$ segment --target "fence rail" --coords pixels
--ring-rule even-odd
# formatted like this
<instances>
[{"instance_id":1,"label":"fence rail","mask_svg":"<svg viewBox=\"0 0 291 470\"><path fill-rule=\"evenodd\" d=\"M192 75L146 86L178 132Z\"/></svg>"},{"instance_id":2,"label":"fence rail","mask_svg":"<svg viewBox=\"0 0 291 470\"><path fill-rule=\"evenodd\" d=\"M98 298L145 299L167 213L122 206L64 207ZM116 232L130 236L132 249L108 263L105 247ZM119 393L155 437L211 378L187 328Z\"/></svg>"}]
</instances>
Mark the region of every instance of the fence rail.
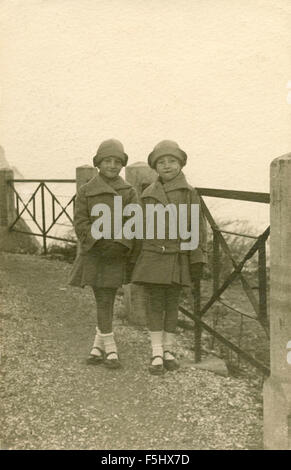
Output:
<instances>
[{"instance_id":1,"label":"fence rail","mask_svg":"<svg viewBox=\"0 0 291 470\"><path fill-rule=\"evenodd\" d=\"M256 192L241 191L233 190L226 190L210 188L203 188L199 187L196 188L201 196L205 196L236 200L253 202L264 203L270 203L270 193Z\"/></svg>"},{"instance_id":2,"label":"fence rail","mask_svg":"<svg viewBox=\"0 0 291 470\"><path fill-rule=\"evenodd\" d=\"M47 252L47 239L51 239L75 243L75 240L63 237L55 236L50 233L53 227L59 224L59 219L64 216L68 219L72 227L73 224L73 220L68 211L71 205L74 211L75 197L75 193L64 206L53 192L48 185L51 183L62 183L60 184L76 183L76 179L12 179L7 181L14 193L16 214L14 219L9 226L9 230L29 235L33 235L38 237L42 237L43 241L43 251L45 255ZM24 201L20 193L15 188L14 183L38 183L37 187L32 193L26 203ZM38 232L27 230L19 230L17 227L17 223L26 212L30 217L30 220L34 223L39 231ZM46 212L48 208L48 203L50 204L52 219L49 224L48 221ZM40 202L40 211L36 210L37 202ZM19 208L21 204L23 208Z\"/></svg>"}]
</instances>

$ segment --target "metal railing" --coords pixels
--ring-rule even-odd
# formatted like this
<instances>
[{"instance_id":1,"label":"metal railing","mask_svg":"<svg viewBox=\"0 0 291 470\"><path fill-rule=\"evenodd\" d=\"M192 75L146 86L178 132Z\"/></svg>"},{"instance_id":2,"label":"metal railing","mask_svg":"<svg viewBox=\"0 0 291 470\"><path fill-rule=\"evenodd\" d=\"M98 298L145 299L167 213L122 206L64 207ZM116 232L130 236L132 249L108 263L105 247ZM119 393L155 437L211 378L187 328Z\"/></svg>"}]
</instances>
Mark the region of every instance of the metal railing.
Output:
<instances>
[{"instance_id":1,"label":"metal railing","mask_svg":"<svg viewBox=\"0 0 291 470\"><path fill-rule=\"evenodd\" d=\"M75 193L64 206L53 192L48 185L51 183L76 183L76 179L14 179L8 181L15 195L15 217L9 226L9 230L29 235L33 235L38 237L42 237L43 243L43 251L45 255L47 252L47 239L52 239L74 243L77 241L63 237L55 236L50 233L53 227L57 225L61 217L64 216L68 219L71 225L73 225L73 219L68 212L69 207L72 206L74 211L75 197ZM22 196L15 188L14 183L38 183L27 202L24 202ZM33 221L39 231L37 233L30 230L21 230L17 227L17 223L26 212L29 216L31 221ZM48 204L50 204L52 219L49 224L45 213L48 209ZM37 211L37 202L40 207Z\"/></svg>"},{"instance_id":2,"label":"metal railing","mask_svg":"<svg viewBox=\"0 0 291 470\"><path fill-rule=\"evenodd\" d=\"M193 293L194 298L193 307L193 312L181 304L180 311L194 322L194 330L195 342L194 346L196 363L201 361L202 348L201 344L202 330L204 330L221 343L258 369L265 375L269 375L269 366L258 360L240 347L243 317L247 317L258 322L263 329L268 340L269 334L269 329L267 313L267 283L266 260L266 244L270 231L270 226L258 236L249 235L242 233L224 230L219 228L211 214L202 196L255 202L268 204L270 200L270 195L266 193L200 188L196 188L201 198L201 208L213 232L212 247L213 251L212 264L212 296L201 306L201 285L199 280L194 284ZM241 334L239 338L238 345L226 338L201 318L217 303L239 315L241 319ZM241 311L223 300L221 296L232 283L239 278L242 287L253 309L255 316ZM222 233L254 239L255 241L239 262L236 261L226 240ZM257 299L249 282L242 271L247 261L254 256L258 251L258 289L259 295ZM220 278L221 258L221 250L230 261L232 265L232 272L221 282Z\"/></svg>"}]
</instances>

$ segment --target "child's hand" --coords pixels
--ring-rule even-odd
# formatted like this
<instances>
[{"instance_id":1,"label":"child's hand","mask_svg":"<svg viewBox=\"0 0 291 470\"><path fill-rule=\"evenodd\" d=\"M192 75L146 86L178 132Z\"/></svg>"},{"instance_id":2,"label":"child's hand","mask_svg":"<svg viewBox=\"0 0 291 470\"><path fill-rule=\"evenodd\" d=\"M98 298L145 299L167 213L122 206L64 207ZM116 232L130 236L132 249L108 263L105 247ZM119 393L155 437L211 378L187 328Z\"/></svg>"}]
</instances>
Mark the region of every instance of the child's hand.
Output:
<instances>
[{"instance_id":1,"label":"child's hand","mask_svg":"<svg viewBox=\"0 0 291 470\"><path fill-rule=\"evenodd\" d=\"M195 263L190 265L190 271L191 279L192 281L199 280L202 278L203 272L203 263L199 262L200 263Z\"/></svg>"}]
</instances>

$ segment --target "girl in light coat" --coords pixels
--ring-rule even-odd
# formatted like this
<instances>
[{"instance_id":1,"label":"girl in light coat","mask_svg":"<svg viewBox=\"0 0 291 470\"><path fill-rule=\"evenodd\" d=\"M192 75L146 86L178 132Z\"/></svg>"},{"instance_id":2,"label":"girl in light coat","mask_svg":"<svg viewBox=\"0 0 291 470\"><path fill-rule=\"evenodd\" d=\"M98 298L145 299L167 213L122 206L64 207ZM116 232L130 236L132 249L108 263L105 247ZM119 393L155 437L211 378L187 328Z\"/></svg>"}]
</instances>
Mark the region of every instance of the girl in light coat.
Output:
<instances>
[{"instance_id":1,"label":"girl in light coat","mask_svg":"<svg viewBox=\"0 0 291 470\"><path fill-rule=\"evenodd\" d=\"M204 216L199 209L199 243L196 249L189 251L181 249L181 239L169 237L169 225L165 225L165 238L161 240L155 234L154 239L143 239L142 248L133 272L132 282L144 285L148 296L148 308L147 317L152 347L152 357L149 369L151 373L156 375L163 374L165 370L175 370L180 366L173 351L173 345L178 316L178 308L182 286L191 286L192 282L201 278L204 265L207 261L206 242L206 226ZM187 155L175 142L166 140L156 145L148 158L148 165L157 171L158 179L144 190L141 196L144 215L148 204L161 204L165 207L169 204L174 204L178 210L179 204L186 204L189 211L191 204L200 204L200 199L196 189L189 185L181 168L186 164Z\"/></svg>"}]
</instances>

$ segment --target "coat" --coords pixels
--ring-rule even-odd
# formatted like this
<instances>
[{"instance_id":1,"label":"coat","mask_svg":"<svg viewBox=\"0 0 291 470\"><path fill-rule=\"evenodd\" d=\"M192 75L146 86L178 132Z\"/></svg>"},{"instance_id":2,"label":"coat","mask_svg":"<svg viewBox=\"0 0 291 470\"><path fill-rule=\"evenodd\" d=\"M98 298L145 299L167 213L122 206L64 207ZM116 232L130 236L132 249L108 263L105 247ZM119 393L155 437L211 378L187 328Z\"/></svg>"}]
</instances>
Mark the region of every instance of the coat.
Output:
<instances>
[{"instance_id":1,"label":"coat","mask_svg":"<svg viewBox=\"0 0 291 470\"><path fill-rule=\"evenodd\" d=\"M79 241L79 252L76 258L70 275L69 284L73 286L83 287L86 285L102 288L118 288L126 281L126 268L131 259L132 250L134 245L134 240L127 240L123 238L120 240L111 239L107 240L102 239L97 241L92 235L91 230L92 225L97 218L91 215L91 211L94 205L102 203L107 205L110 208L111 214L112 239L113 237L114 203L114 196L122 196L122 210L126 204L137 202L137 194L135 189L120 177L112 183L106 180L98 174L87 183L80 188L76 196L74 216L74 226L77 237ZM126 221L123 217L122 224Z\"/></svg>"},{"instance_id":2,"label":"coat","mask_svg":"<svg viewBox=\"0 0 291 470\"><path fill-rule=\"evenodd\" d=\"M166 218L165 229L165 238L161 240L155 235L154 239L150 240L144 238L132 277L133 283L168 285L177 284L183 286L191 286L190 264L201 263L207 263L207 235L205 218L199 209L199 243L197 248L191 251L183 250L180 248L181 239L169 239L169 219ZM190 209L190 204L200 204L200 198L197 191L191 186L187 182L183 172L180 172L174 179L163 184L158 180L146 188L141 196L144 215L146 211L146 204L161 204L165 206L170 203L175 205L184 204Z\"/></svg>"}]
</instances>

